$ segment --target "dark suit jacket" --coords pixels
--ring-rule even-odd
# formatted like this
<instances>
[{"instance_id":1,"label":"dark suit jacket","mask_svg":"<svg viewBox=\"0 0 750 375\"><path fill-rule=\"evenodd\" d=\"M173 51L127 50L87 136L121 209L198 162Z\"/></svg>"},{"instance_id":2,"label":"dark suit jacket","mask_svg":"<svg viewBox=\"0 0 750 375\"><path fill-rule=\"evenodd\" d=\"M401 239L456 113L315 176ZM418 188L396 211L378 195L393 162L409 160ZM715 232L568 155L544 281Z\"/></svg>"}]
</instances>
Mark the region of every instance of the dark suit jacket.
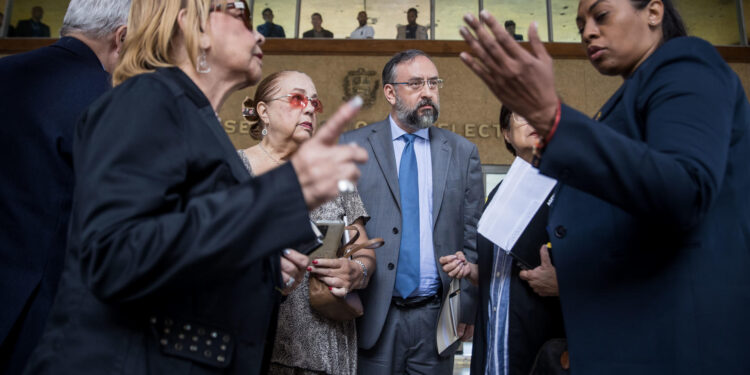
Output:
<instances>
[{"instance_id":1,"label":"dark suit jacket","mask_svg":"<svg viewBox=\"0 0 750 375\"><path fill-rule=\"evenodd\" d=\"M4 82L0 86L0 158L0 219L0 343L0 372L19 373L42 333L43 327L54 297L62 268L73 189L72 149L74 124L86 107L111 87L110 78L93 52L83 42L67 36L52 45L29 52L0 59L0 76Z\"/></svg>"},{"instance_id":2,"label":"dark suit jacket","mask_svg":"<svg viewBox=\"0 0 750 375\"><path fill-rule=\"evenodd\" d=\"M15 28L13 36L18 37L50 37L50 31L49 26L43 23L39 22L37 23L30 19L28 20L20 20ZM33 26L34 24L38 25L36 31Z\"/></svg>"},{"instance_id":3,"label":"dark suit jacket","mask_svg":"<svg viewBox=\"0 0 750 375\"><path fill-rule=\"evenodd\" d=\"M521 269L515 261L511 267L507 341L508 349L508 374L529 374L539 350L548 339L564 337L559 299L555 297L542 297L535 293L528 283L518 277ZM478 288L479 298L472 351L471 374L484 375L487 362L487 327L489 319L490 288L493 276L495 257L494 244L478 232L477 237L477 245L479 276L479 284ZM519 238L513 250L521 248L538 250L548 240L546 229L548 214L548 207L545 203L540 209ZM501 184L498 184L488 196L487 203L491 201Z\"/></svg>"},{"instance_id":4,"label":"dark suit jacket","mask_svg":"<svg viewBox=\"0 0 750 375\"><path fill-rule=\"evenodd\" d=\"M593 119L564 106L559 127L543 155L540 170L563 183L550 213L549 227L555 259L573 374L750 374L747 341L750 334L750 148L750 106L739 79L708 42L684 36L665 43L640 66Z\"/></svg>"},{"instance_id":5,"label":"dark suit jacket","mask_svg":"<svg viewBox=\"0 0 750 375\"><path fill-rule=\"evenodd\" d=\"M315 38L315 33L314 28L303 33L303 38ZM332 38L334 37L333 33L328 30L324 29L321 29L322 34L323 34L322 38Z\"/></svg>"},{"instance_id":6,"label":"dark suit jacket","mask_svg":"<svg viewBox=\"0 0 750 375\"><path fill-rule=\"evenodd\" d=\"M285 33L283 27L277 24L271 23L264 23L256 27L258 28L256 30L266 37L272 37L285 38Z\"/></svg>"},{"instance_id":7,"label":"dark suit jacket","mask_svg":"<svg viewBox=\"0 0 750 375\"><path fill-rule=\"evenodd\" d=\"M251 178L219 122L208 100L187 76L177 68L161 69L129 79L93 104L77 126L74 150L76 181L67 257L57 296L45 333L26 370L30 374L173 374L259 374L270 347L280 295L273 289L282 282L278 268L280 250L313 239L308 213L293 167L287 164L256 178Z\"/></svg>"},{"instance_id":8,"label":"dark suit jacket","mask_svg":"<svg viewBox=\"0 0 750 375\"><path fill-rule=\"evenodd\" d=\"M360 166L361 174L358 184L359 193L371 218L366 227L369 236L385 238L385 245L377 251L377 267L367 288L360 292L365 310L365 315L357 320L357 332L360 349L371 349L380 336L392 298L399 252L401 219L399 185L389 120L379 122L344 134L340 137L340 143L355 142L368 151L369 159L364 165ZM483 192L481 167L476 146L464 138L450 131L436 127L430 127L433 197L433 237L436 264L442 283L442 291L447 292L451 280L438 263L439 257L453 254L459 250L463 250L470 261L476 262L476 227L481 211ZM462 294L462 321L473 324L476 292L466 281L462 286L466 292Z\"/></svg>"}]
</instances>

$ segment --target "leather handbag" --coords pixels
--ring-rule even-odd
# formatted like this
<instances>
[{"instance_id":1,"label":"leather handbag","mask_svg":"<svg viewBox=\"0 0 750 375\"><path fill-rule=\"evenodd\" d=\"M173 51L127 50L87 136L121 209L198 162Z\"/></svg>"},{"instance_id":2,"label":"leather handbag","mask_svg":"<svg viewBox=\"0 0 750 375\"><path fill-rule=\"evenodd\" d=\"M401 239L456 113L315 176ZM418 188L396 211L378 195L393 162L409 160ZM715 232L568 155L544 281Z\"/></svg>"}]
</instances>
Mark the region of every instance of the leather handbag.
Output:
<instances>
[{"instance_id":1,"label":"leather handbag","mask_svg":"<svg viewBox=\"0 0 750 375\"><path fill-rule=\"evenodd\" d=\"M362 303L357 293L352 291L342 298L334 295L326 284L312 275L309 279L309 299L311 308L326 318L339 321L347 321L362 316L364 312ZM361 249L375 249L381 247L384 243L383 238L375 238L361 244L355 244L360 235L356 226L351 225L344 228L355 232L354 236L345 244L338 249L336 258L352 256Z\"/></svg>"}]
</instances>

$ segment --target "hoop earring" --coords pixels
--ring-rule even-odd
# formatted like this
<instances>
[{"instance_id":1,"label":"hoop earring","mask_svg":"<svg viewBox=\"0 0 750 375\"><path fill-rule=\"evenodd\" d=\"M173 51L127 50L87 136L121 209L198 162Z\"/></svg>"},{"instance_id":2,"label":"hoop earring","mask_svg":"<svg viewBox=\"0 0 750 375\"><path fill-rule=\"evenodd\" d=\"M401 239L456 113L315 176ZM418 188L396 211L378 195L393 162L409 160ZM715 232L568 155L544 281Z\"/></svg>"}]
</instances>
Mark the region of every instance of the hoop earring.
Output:
<instances>
[{"instance_id":1,"label":"hoop earring","mask_svg":"<svg viewBox=\"0 0 750 375\"><path fill-rule=\"evenodd\" d=\"M211 72L211 68L208 63L205 50L201 50L201 54L199 55L198 60L197 72L199 73L203 73L203 74Z\"/></svg>"},{"instance_id":2,"label":"hoop earring","mask_svg":"<svg viewBox=\"0 0 750 375\"><path fill-rule=\"evenodd\" d=\"M266 129L265 126L261 132L262 136L265 136L263 137L267 136L268 132L267 128Z\"/></svg>"}]
</instances>

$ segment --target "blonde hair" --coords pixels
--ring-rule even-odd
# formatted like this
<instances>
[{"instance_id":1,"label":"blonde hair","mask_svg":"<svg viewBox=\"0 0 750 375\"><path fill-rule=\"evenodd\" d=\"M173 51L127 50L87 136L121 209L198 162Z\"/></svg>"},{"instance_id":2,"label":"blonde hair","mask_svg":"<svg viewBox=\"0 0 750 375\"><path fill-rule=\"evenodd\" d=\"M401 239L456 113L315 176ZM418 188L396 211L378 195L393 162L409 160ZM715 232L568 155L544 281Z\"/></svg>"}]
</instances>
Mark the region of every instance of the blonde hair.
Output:
<instances>
[{"instance_id":1,"label":"blonde hair","mask_svg":"<svg viewBox=\"0 0 750 375\"><path fill-rule=\"evenodd\" d=\"M200 51L199 41L200 35L205 29L212 0L132 0L128 24L128 30L121 54L121 59L113 73L113 82L115 86L136 75L151 72L160 67L172 67L177 65L174 41L175 37L181 34L187 53L192 65L196 67L196 59ZM178 16L182 9L186 9L185 20L188 29L181 30L178 23Z\"/></svg>"}]
</instances>

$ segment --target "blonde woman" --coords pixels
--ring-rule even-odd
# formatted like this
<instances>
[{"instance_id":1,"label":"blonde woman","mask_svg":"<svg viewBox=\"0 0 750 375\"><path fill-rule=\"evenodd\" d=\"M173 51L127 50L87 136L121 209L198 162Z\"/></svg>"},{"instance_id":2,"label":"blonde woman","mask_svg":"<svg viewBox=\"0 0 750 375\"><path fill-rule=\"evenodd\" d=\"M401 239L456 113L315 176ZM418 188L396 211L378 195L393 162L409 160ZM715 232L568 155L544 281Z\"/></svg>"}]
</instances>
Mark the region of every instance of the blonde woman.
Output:
<instances>
[{"instance_id":1,"label":"blonde woman","mask_svg":"<svg viewBox=\"0 0 750 375\"><path fill-rule=\"evenodd\" d=\"M181 1L133 0L122 59L113 76L116 87L89 108L76 130L74 153L76 180L67 256L57 298L44 335L26 371L35 374L254 374L265 373L267 344L271 340L278 302L299 284L309 263L307 256L289 249L314 239L307 212L337 195L337 181L358 179L356 162L366 159L363 149L333 146L342 126L356 111L356 105L345 106L332 117L328 127L299 150L289 163L254 179L248 175L216 116L225 100L234 90L258 83L261 76L263 38L251 28L247 5L242 1L185 0Z\"/></svg>"}]
</instances>

